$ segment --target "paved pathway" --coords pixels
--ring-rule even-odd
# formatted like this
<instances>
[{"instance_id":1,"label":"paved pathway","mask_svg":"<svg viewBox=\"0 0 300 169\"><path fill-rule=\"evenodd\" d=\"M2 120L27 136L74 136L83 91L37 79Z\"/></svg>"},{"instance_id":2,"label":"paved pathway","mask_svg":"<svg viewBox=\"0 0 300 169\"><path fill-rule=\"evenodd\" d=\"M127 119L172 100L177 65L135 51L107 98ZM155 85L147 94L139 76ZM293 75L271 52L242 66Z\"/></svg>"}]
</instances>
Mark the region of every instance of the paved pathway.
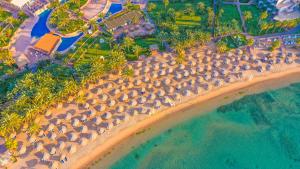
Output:
<instances>
[{"instance_id":1,"label":"paved pathway","mask_svg":"<svg viewBox=\"0 0 300 169\"><path fill-rule=\"evenodd\" d=\"M10 43L10 47L9 48L12 53L13 58L16 60L16 64L20 67L24 66L24 65L26 61L26 56L23 54L25 54L28 47L32 44L34 40L31 36L31 31L38 19L37 17L31 17L26 20L25 21L15 33Z\"/></svg>"},{"instance_id":2,"label":"paved pathway","mask_svg":"<svg viewBox=\"0 0 300 169\"><path fill-rule=\"evenodd\" d=\"M106 5L107 4L109 0L89 0L86 5L84 5L81 9L82 12L85 19L90 20L96 17L97 17L97 15L105 9Z\"/></svg>"}]
</instances>

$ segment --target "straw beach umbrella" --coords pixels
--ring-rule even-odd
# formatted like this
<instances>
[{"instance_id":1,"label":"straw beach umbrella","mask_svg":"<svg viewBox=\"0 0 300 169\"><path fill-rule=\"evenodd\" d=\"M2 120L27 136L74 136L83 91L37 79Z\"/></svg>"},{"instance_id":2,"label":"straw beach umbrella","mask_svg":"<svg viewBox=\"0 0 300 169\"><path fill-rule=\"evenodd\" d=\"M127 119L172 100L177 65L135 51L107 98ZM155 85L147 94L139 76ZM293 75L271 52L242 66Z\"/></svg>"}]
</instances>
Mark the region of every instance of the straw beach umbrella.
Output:
<instances>
[{"instance_id":1,"label":"straw beach umbrella","mask_svg":"<svg viewBox=\"0 0 300 169\"><path fill-rule=\"evenodd\" d=\"M78 126L80 122L79 121L77 118L74 118L72 121L72 125L73 127L77 127Z\"/></svg>"},{"instance_id":2,"label":"straw beach umbrella","mask_svg":"<svg viewBox=\"0 0 300 169\"><path fill-rule=\"evenodd\" d=\"M94 108L99 112L102 112L106 110L106 105L104 104L100 104L102 105L98 105Z\"/></svg>"},{"instance_id":3,"label":"straw beach umbrella","mask_svg":"<svg viewBox=\"0 0 300 169\"><path fill-rule=\"evenodd\" d=\"M72 131L69 135L69 140L72 141L76 141L78 137L77 133L73 132Z\"/></svg>"},{"instance_id":4,"label":"straw beach umbrella","mask_svg":"<svg viewBox=\"0 0 300 169\"><path fill-rule=\"evenodd\" d=\"M143 96L139 97L138 100L139 104L144 104L146 102L146 98Z\"/></svg>"},{"instance_id":5,"label":"straw beach umbrella","mask_svg":"<svg viewBox=\"0 0 300 169\"><path fill-rule=\"evenodd\" d=\"M94 120L94 121L96 125L100 125L102 121L102 120L101 116L97 116L99 117L95 117Z\"/></svg>"},{"instance_id":6,"label":"straw beach umbrella","mask_svg":"<svg viewBox=\"0 0 300 169\"><path fill-rule=\"evenodd\" d=\"M26 153L27 149L26 145L23 144L19 149L18 152L21 156L22 155Z\"/></svg>"},{"instance_id":7,"label":"straw beach umbrella","mask_svg":"<svg viewBox=\"0 0 300 169\"><path fill-rule=\"evenodd\" d=\"M80 140L80 145L84 145L83 146L87 145L88 141L85 137L82 137Z\"/></svg>"},{"instance_id":8,"label":"straw beach umbrella","mask_svg":"<svg viewBox=\"0 0 300 169\"><path fill-rule=\"evenodd\" d=\"M116 105L116 101L112 99L107 102L107 103L109 107L112 107Z\"/></svg>"},{"instance_id":9,"label":"straw beach umbrella","mask_svg":"<svg viewBox=\"0 0 300 169\"><path fill-rule=\"evenodd\" d=\"M99 127L97 131L98 131L99 134L103 134L105 131L105 129L101 127Z\"/></svg>"},{"instance_id":10,"label":"straw beach umbrella","mask_svg":"<svg viewBox=\"0 0 300 169\"><path fill-rule=\"evenodd\" d=\"M129 103L130 106L136 106L138 104L136 100L130 100Z\"/></svg>"},{"instance_id":11,"label":"straw beach umbrella","mask_svg":"<svg viewBox=\"0 0 300 169\"><path fill-rule=\"evenodd\" d=\"M51 154L49 155L54 155L56 153L56 149L53 145L50 149L49 153Z\"/></svg>"},{"instance_id":12,"label":"straw beach umbrella","mask_svg":"<svg viewBox=\"0 0 300 169\"><path fill-rule=\"evenodd\" d=\"M59 132L63 134L65 134L67 131L67 127L64 125L63 125L59 127Z\"/></svg>"},{"instance_id":13,"label":"straw beach umbrella","mask_svg":"<svg viewBox=\"0 0 300 169\"><path fill-rule=\"evenodd\" d=\"M35 147L36 151L41 151L43 148L43 144L41 142L37 142Z\"/></svg>"},{"instance_id":14,"label":"straw beach umbrella","mask_svg":"<svg viewBox=\"0 0 300 169\"><path fill-rule=\"evenodd\" d=\"M51 132L49 133L49 137L51 140L55 140L57 136L55 132Z\"/></svg>"},{"instance_id":15,"label":"straw beach umbrella","mask_svg":"<svg viewBox=\"0 0 300 169\"><path fill-rule=\"evenodd\" d=\"M58 145L58 149L61 151L65 148L66 144L64 141L59 141Z\"/></svg>"},{"instance_id":16,"label":"straw beach umbrella","mask_svg":"<svg viewBox=\"0 0 300 169\"><path fill-rule=\"evenodd\" d=\"M42 159L40 160L44 161L48 161L50 158L50 157L49 153L45 152L43 152L42 155Z\"/></svg>"},{"instance_id":17,"label":"straw beach umbrella","mask_svg":"<svg viewBox=\"0 0 300 169\"><path fill-rule=\"evenodd\" d=\"M71 144L69 147L69 152L70 154L74 154L77 150L77 148L75 144Z\"/></svg>"},{"instance_id":18,"label":"straw beach umbrella","mask_svg":"<svg viewBox=\"0 0 300 169\"><path fill-rule=\"evenodd\" d=\"M80 127L80 132L83 133L87 133L88 129L88 127L84 125Z\"/></svg>"},{"instance_id":19,"label":"straw beach umbrella","mask_svg":"<svg viewBox=\"0 0 300 169\"><path fill-rule=\"evenodd\" d=\"M65 119L66 120L71 120L72 116L72 115L69 111L67 114L66 112Z\"/></svg>"},{"instance_id":20,"label":"straw beach umbrella","mask_svg":"<svg viewBox=\"0 0 300 169\"><path fill-rule=\"evenodd\" d=\"M123 102L128 100L128 98L129 98L127 94L122 94L120 97L120 101L124 101Z\"/></svg>"},{"instance_id":21,"label":"straw beach umbrella","mask_svg":"<svg viewBox=\"0 0 300 169\"><path fill-rule=\"evenodd\" d=\"M29 143L33 143L37 141L37 140L36 136L32 135L31 137L30 135L28 139Z\"/></svg>"},{"instance_id":22,"label":"straw beach umbrella","mask_svg":"<svg viewBox=\"0 0 300 169\"><path fill-rule=\"evenodd\" d=\"M101 94L98 96L101 101L106 101L108 98L109 97L105 94Z\"/></svg>"},{"instance_id":23,"label":"straw beach umbrella","mask_svg":"<svg viewBox=\"0 0 300 169\"><path fill-rule=\"evenodd\" d=\"M52 161L49 167L51 168L49 169L58 169L59 167L59 163L56 161Z\"/></svg>"}]
</instances>

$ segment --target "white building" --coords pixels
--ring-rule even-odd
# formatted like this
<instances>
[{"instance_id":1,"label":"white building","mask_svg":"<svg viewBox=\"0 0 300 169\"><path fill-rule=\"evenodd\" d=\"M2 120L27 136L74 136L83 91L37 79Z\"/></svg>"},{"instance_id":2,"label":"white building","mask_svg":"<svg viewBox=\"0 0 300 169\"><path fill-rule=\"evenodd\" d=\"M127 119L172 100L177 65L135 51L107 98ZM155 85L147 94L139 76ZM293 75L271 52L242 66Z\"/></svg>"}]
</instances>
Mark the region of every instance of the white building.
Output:
<instances>
[{"instance_id":1,"label":"white building","mask_svg":"<svg viewBox=\"0 0 300 169\"><path fill-rule=\"evenodd\" d=\"M295 19L300 17L300 10L299 8L300 0L277 0L276 7L278 9L278 13L275 17L274 19L281 21L286 20Z\"/></svg>"},{"instance_id":2,"label":"white building","mask_svg":"<svg viewBox=\"0 0 300 169\"><path fill-rule=\"evenodd\" d=\"M12 0L11 3L16 6L20 8L21 8L27 3L31 1L32 0Z\"/></svg>"}]
</instances>

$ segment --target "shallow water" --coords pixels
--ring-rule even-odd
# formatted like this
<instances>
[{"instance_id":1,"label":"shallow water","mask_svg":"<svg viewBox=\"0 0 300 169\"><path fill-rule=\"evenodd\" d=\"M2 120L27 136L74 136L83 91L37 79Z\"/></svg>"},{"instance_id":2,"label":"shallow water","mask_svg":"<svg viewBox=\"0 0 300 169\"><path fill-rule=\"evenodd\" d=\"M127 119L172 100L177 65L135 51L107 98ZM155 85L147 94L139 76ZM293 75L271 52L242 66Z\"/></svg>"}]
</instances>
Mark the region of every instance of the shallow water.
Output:
<instances>
[{"instance_id":1,"label":"shallow water","mask_svg":"<svg viewBox=\"0 0 300 169\"><path fill-rule=\"evenodd\" d=\"M300 169L300 82L281 89L248 96L232 103L221 107L210 113L195 117L188 121L181 123L149 140L145 143L139 146L111 166L110 169L212 169Z\"/></svg>"}]
</instances>

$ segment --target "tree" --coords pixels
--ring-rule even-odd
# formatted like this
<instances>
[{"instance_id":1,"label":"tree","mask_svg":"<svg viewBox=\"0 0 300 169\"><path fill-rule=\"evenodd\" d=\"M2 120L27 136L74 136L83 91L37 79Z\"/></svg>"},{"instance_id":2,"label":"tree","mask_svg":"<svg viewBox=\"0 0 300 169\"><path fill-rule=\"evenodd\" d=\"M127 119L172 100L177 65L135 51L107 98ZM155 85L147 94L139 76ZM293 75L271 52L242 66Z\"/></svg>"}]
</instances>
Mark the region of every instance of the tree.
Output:
<instances>
[{"instance_id":1,"label":"tree","mask_svg":"<svg viewBox=\"0 0 300 169\"><path fill-rule=\"evenodd\" d=\"M297 46L300 46L300 38L297 38L296 41Z\"/></svg>"},{"instance_id":2,"label":"tree","mask_svg":"<svg viewBox=\"0 0 300 169\"><path fill-rule=\"evenodd\" d=\"M277 41L272 42L270 49L272 51L276 50L276 49L280 48L281 44L281 41L279 40L275 40Z\"/></svg>"},{"instance_id":3,"label":"tree","mask_svg":"<svg viewBox=\"0 0 300 169\"><path fill-rule=\"evenodd\" d=\"M123 43L127 50L128 52L130 48L134 43L134 39L133 39L129 37L125 37L124 40L124 42Z\"/></svg>"},{"instance_id":4,"label":"tree","mask_svg":"<svg viewBox=\"0 0 300 169\"><path fill-rule=\"evenodd\" d=\"M207 17L208 22L208 26L211 27L213 25L214 15L215 15L213 9L211 7L207 7L208 19Z\"/></svg>"},{"instance_id":5,"label":"tree","mask_svg":"<svg viewBox=\"0 0 300 169\"><path fill-rule=\"evenodd\" d=\"M266 19L268 17L268 13L269 12L265 11L261 13L259 19L259 24L260 24L262 20Z\"/></svg>"},{"instance_id":6,"label":"tree","mask_svg":"<svg viewBox=\"0 0 300 169\"><path fill-rule=\"evenodd\" d=\"M142 52L142 47L138 46L140 45L135 45L133 48L135 54L137 58L139 57L141 50Z\"/></svg>"},{"instance_id":7,"label":"tree","mask_svg":"<svg viewBox=\"0 0 300 169\"><path fill-rule=\"evenodd\" d=\"M51 0L50 7L51 8L57 8L60 4L59 0L53 0L52 2Z\"/></svg>"},{"instance_id":8,"label":"tree","mask_svg":"<svg viewBox=\"0 0 300 169\"><path fill-rule=\"evenodd\" d=\"M148 12L151 12L157 8L156 4L154 3L149 3L147 8Z\"/></svg>"},{"instance_id":9,"label":"tree","mask_svg":"<svg viewBox=\"0 0 300 169\"><path fill-rule=\"evenodd\" d=\"M251 11L245 11L244 14L244 18L246 21L253 18L252 13Z\"/></svg>"},{"instance_id":10,"label":"tree","mask_svg":"<svg viewBox=\"0 0 300 169\"><path fill-rule=\"evenodd\" d=\"M9 151L13 153L17 150L18 146L18 144L17 140L11 139L12 138L7 138L5 141L5 146Z\"/></svg>"},{"instance_id":11,"label":"tree","mask_svg":"<svg viewBox=\"0 0 300 169\"><path fill-rule=\"evenodd\" d=\"M164 7L165 7L166 9L169 4L169 0L163 0Z\"/></svg>"},{"instance_id":12,"label":"tree","mask_svg":"<svg viewBox=\"0 0 300 169\"><path fill-rule=\"evenodd\" d=\"M126 79L128 79L134 76L134 70L130 68L126 68L128 69L124 69L122 73L122 76Z\"/></svg>"},{"instance_id":13,"label":"tree","mask_svg":"<svg viewBox=\"0 0 300 169\"><path fill-rule=\"evenodd\" d=\"M168 35L166 32L162 31L158 33L160 34L157 35L157 37L160 41L161 42L161 46L163 47L165 42Z\"/></svg>"},{"instance_id":14,"label":"tree","mask_svg":"<svg viewBox=\"0 0 300 169\"><path fill-rule=\"evenodd\" d=\"M97 22L94 20L90 20L89 22L89 26L90 25L92 30L94 31L97 30Z\"/></svg>"},{"instance_id":15,"label":"tree","mask_svg":"<svg viewBox=\"0 0 300 169\"><path fill-rule=\"evenodd\" d=\"M228 47L226 43L222 41L219 42L215 45L217 45L216 48L217 46L217 50L219 53L223 53L227 51L228 49Z\"/></svg>"},{"instance_id":16,"label":"tree","mask_svg":"<svg viewBox=\"0 0 300 169\"><path fill-rule=\"evenodd\" d=\"M248 40L247 38L247 46L253 46L255 41L254 40L253 38L249 38Z\"/></svg>"},{"instance_id":17,"label":"tree","mask_svg":"<svg viewBox=\"0 0 300 169\"><path fill-rule=\"evenodd\" d=\"M0 120L0 127L2 131L1 132L1 133L3 137L7 137L10 133L17 132L20 128L22 124L22 120L20 116L16 113L13 113L5 112L1 114L2 116Z\"/></svg>"},{"instance_id":18,"label":"tree","mask_svg":"<svg viewBox=\"0 0 300 169\"><path fill-rule=\"evenodd\" d=\"M28 131L30 135L32 135L38 133L39 129L40 131L40 126L36 123L32 123L29 127Z\"/></svg>"},{"instance_id":19,"label":"tree","mask_svg":"<svg viewBox=\"0 0 300 169\"><path fill-rule=\"evenodd\" d=\"M260 32L263 31L267 30L268 28L268 24L265 22L264 22L260 24Z\"/></svg>"},{"instance_id":20,"label":"tree","mask_svg":"<svg viewBox=\"0 0 300 169\"><path fill-rule=\"evenodd\" d=\"M205 9L205 4L203 2L199 2L197 5L197 7L200 13L203 13Z\"/></svg>"},{"instance_id":21,"label":"tree","mask_svg":"<svg viewBox=\"0 0 300 169\"><path fill-rule=\"evenodd\" d=\"M108 70L115 71L119 72L120 74L120 70L122 70L126 63L126 61L125 54L118 48L116 48L111 51L110 56L106 61L106 62L105 66L106 65Z\"/></svg>"}]
</instances>

